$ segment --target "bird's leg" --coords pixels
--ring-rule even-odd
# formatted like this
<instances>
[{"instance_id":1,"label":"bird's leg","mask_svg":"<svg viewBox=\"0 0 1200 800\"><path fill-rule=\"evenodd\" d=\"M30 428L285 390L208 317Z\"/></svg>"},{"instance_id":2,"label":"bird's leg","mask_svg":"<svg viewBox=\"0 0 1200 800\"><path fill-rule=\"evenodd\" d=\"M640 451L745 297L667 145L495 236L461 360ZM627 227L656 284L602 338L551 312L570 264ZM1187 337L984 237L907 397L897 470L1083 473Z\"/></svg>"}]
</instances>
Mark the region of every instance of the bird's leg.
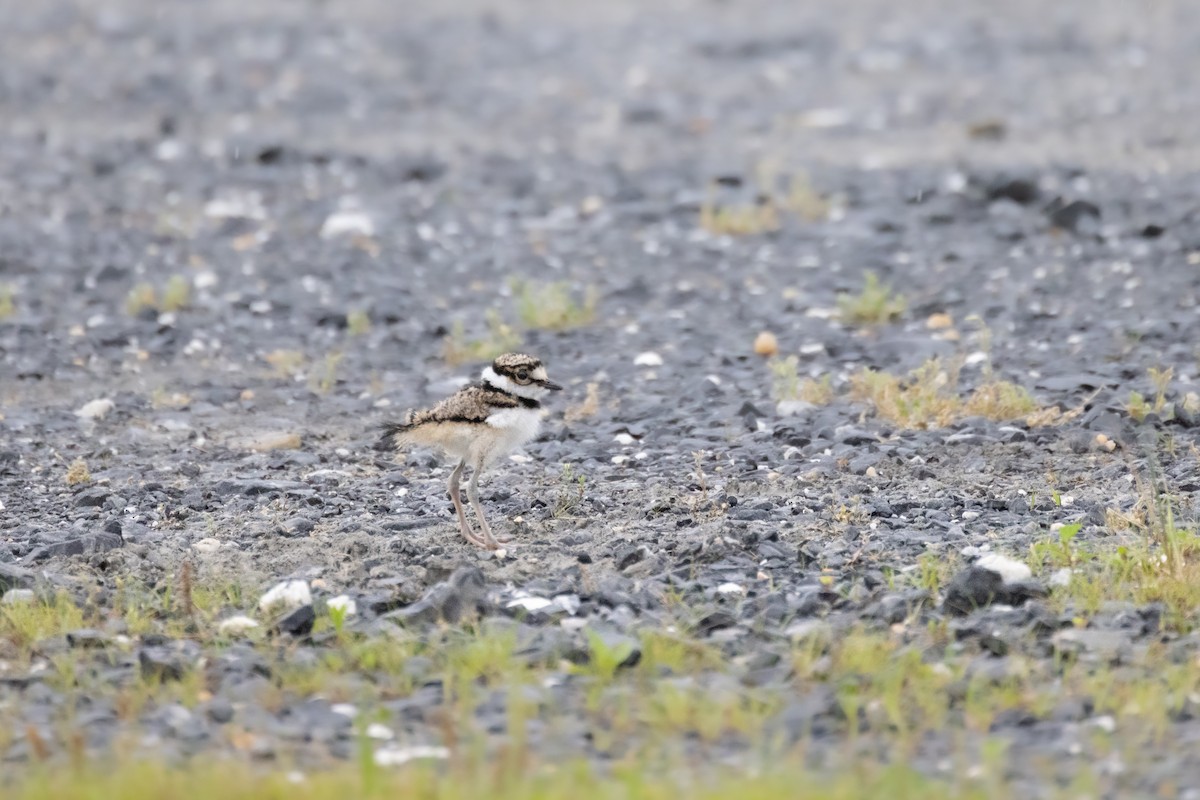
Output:
<instances>
[{"instance_id":1,"label":"bird's leg","mask_svg":"<svg viewBox=\"0 0 1200 800\"><path fill-rule=\"evenodd\" d=\"M459 462L450 475L448 483L448 490L455 509L462 534L471 543L481 547L490 547L472 531L466 519L465 513L460 494L460 479L466 464L465 458Z\"/></svg>"},{"instance_id":2,"label":"bird's leg","mask_svg":"<svg viewBox=\"0 0 1200 800\"><path fill-rule=\"evenodd\" d=\"M467 487L468 498L478 518L483 537L492 549L497 549L501 547L502 541L496 538L492 533L484 515L483 509L478 497L478 484L483 468L482 462L476 462L473 469L473 473Z\"/></svg>"}]
</instances>

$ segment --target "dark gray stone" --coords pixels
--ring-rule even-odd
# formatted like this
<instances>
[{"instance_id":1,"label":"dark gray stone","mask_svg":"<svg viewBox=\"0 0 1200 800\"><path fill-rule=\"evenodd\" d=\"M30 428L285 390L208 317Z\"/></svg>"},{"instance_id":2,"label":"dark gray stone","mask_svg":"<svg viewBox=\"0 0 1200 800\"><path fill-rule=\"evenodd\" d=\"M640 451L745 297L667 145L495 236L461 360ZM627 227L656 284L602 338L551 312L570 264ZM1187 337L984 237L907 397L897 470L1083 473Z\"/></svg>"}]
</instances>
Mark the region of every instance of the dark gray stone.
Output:
<instances>
[{"instance_id":1,"label":"dark gray stone","mask_svg":"<svg viewBox=\"0 0 1200 800\"><path fill-rule=\"evenodd\" d=\"M271 630L276 633L287 634L293 636L306 636L312 632L316 618L315 610L311 604L306 604L280 615L271 626Z\"/></svg>"},{"instance_id":2,"label":"dark gray stone","mask_svg":"<svg viewBox=\"0 0 1200 800\"><path fill-rule=\"evenodd\" d=\"M80 556L101 554L121 547L125 544L123 538L119 534L103 533L85 534L38 548L29 554L25 559L30 563L36 563L57 556Z\"/></svg>"},{"instance_id":3,"label":"dark gray stone","mask_svg":"<svg viewBox=\"0 0 1200 800\"><path fill-rule=\"evenodd\" d=\"M433 586L415 603L387 614L382 617L402 624L446 622L457 622L470 614L481 613L488 609L486 584L482 572L476 567L463 567L454 571L448 579Z\"/></svg>"}]
</instances>

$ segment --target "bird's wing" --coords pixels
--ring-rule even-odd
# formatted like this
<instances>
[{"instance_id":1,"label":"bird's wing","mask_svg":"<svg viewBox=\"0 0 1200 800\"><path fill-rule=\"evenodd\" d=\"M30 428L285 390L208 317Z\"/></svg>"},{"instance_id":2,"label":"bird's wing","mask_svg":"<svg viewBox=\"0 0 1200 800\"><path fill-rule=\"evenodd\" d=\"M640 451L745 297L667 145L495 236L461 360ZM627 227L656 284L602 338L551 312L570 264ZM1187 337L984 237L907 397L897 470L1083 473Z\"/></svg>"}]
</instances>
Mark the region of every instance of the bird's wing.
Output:
<instances>
[{"instance_id":1,"label":"bird's wing","mask_svg":"<svg viewBox=\"0 0 1200 800\"><path fill-rule=\"evenodd\" d=\"M414 412L411 417L410 424L418 425L430 422L484 422L491 414L500 409L517 407L520 403L517 399L507 394L475 385L465 387L428 410Z\"/></svg>"}]
</instances>

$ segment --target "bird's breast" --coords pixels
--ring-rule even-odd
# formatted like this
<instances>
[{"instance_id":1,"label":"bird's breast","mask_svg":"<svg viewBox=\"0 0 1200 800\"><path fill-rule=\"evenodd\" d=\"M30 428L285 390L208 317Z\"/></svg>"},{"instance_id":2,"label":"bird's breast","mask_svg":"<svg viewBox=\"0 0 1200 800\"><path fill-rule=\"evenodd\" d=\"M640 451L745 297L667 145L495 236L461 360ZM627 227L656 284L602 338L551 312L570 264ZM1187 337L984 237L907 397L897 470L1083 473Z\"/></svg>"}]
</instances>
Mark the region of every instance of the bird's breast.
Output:
<instances>
[{"instance_id":1,"label":"bird's breast","mask_svg":"<svg viewBox=\"0 0 1200 800\"><path fill-rule=\"evenodd\" d=\"M515 445L527 441L535 437L540 427L541 413L538 409L512 408L494 412L485 419L489 426L505 433L505 438Z\"/></svg>"}]
</instances>

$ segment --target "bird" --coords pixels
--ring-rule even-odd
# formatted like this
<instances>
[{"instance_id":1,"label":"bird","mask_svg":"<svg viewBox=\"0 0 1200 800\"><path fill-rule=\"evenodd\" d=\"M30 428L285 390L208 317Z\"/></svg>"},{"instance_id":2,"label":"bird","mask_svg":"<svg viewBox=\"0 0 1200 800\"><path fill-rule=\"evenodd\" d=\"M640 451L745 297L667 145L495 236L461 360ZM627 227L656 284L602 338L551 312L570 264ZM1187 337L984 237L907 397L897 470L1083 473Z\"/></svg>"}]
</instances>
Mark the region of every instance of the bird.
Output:
<instances>
[{"instance_id":1,"label":"bird","mask_svg":"<svg viewBox=\"0 0 1200 800\"><path fill-rule=\"evenodd\" d=\"M479 382L465 386L429 409L409 410L400 422L389 422L382 426L381 445L394 449L413 444L439 449L459 462L451 472L447 485L462 534L469 543L491 550L502 548L502 541L491 532L478 497L478 485L482 473L500 457L534 438L539 430L543 413L541 401L548 393L562 390L562 386L550 380L540 359L526 354L506 353L495 358L481 373ZM478 533L468 524L460 492L460 481L467 466L473 470L465 491L479 523Z\"/></svg>"}]
</instances>

